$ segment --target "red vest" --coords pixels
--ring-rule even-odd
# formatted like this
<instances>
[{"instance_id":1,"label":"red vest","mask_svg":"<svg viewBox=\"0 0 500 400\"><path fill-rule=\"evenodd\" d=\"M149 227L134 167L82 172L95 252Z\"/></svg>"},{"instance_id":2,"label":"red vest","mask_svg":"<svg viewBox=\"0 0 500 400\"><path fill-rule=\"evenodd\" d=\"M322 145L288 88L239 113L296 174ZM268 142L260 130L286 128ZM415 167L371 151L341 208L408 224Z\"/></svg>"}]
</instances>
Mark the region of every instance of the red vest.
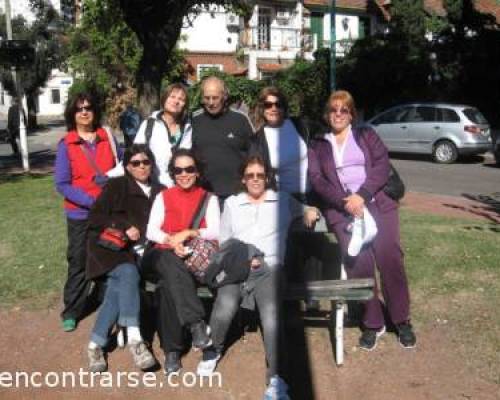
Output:
<instances>
[{"instance_id":1,"label":"red vest","mask_svg":"<svg viewBox=\"0 0 500 400\"><path fill-rule=\"evenodd\" d=\"M163 224L161 229L168 234L176 233L190 228L194 215L197 210L205 192L205 190L200 187L195 187L188 191L184 190L177 186L164 190L162 193L164 204L165 214ZM206 223L205 218L202 218L200 228L206 228Z\"/></svg>"},{"instance_id":2,"label":"red vest","mask_svg":"<svg viewBox=\"0 0 500 400\"><path fill-rule=\"evenodd\" d=\"M94 183L94 178L97 173L87 159L80 146L83 142L76 131L69 131L63 140L67 148L68 157L70 164L72 179L72 185L81 189L94 198L97 198L101 192L101 188ZM107 133L102 128L97 128L96 148L95 153L89 150L89 154L94 157L95 164L99 167L100 171L104 174L115 166L115 159L109 142ZM74 209L81 207L66 199L64 201L64 207L68 209Z\"/></svg>"}]
</instances>

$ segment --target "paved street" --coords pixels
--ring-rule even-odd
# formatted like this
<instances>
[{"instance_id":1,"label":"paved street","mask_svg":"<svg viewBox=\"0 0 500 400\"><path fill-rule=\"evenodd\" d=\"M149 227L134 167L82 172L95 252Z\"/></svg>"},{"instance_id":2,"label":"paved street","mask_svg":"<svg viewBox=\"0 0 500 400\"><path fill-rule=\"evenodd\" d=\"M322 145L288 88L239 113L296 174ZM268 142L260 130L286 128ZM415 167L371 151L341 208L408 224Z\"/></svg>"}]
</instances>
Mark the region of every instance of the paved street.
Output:
<instances>
[{"instance_id":1,"label":"paved street","mask_svg":"<svg viewBox=\"0 0 500 400\"><path fill-rule=\"evenodd\" d=\"M489 196L493 193L500 192L500 168L495 167L491 154L488 153L484 156L480 156L469 159L459 159L457 163L449 165L445 165L433 163L430 158L402 155L391 155L391 159L406 184L407 190L413 191L455 196Z\"/></svg>"}]
</instances>

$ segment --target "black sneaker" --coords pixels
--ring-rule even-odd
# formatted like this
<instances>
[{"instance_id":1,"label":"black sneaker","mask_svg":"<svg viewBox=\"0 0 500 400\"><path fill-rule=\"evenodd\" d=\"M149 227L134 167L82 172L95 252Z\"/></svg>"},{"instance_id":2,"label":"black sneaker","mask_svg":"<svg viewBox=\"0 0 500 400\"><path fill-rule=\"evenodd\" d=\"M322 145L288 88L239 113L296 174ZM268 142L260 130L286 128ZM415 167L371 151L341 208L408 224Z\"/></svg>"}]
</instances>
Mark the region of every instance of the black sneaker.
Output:
<instances>
[{"instance_id":1,"label":"black sneaker","mask_svg":"<svg viewBox=\"0 0 500 400\"><path fill-rule=\"evenodd\" d=\"M402 347L407 349L416 348L416 337L412 327L409 322L405 322L397 325L398 336L398 340Z\"/></svg>"},{"instance_id":2,"label":"black sneaker","mask_svg":"<svg viewBox=\"0 0 500 400\"><path fill-rule=\"evenodd\" d=\"M182 367L180 357L180 353L175 351L172 351L167 353L165 359L164 373L167 375L174 373L178 373L181 369Z\"/></svg>"},{"instance_id":3,"label":"black sneaker","mask_svg":"<svg viewBox=\"0 0 500 400\"><path fill-rule=\"evenodd\" d=\"M365 329L361 336L359 340L359 347L364 350L371 351L375 349L379 338L387 331L384 325L380 330L372 329Z\"/></svg>"},{"instance_id":4,"label":"black sneaker","mask_svg":"<svg viewBox=\"0 0 500 400\"><path fill-rule=\"evenodd\" d=\"M212 345L212 341L210 337L210 327L206 325L206 323L202 320L193 324L192 324L190 328L192 336L192 346L199 349L204 349Z\"/></svg>"}]
</instances>

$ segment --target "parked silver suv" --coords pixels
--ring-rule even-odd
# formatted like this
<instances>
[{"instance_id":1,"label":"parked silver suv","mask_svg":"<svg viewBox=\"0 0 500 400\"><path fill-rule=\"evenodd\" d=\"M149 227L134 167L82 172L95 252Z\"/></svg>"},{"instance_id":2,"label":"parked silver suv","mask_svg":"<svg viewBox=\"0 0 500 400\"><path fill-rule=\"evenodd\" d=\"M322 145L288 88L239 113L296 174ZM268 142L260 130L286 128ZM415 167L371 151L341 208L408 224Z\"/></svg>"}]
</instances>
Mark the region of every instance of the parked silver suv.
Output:
<instances>
[{"instance_id":1,"label":"parked silver suv","mask_svg":"<svg viewBox=\"0 0 500 400\"><path fill-rule=\"evenodd\" d=\"M459 155L471 155L483 153L490 150L492 146L490 134L490 127L487 121L477 108L465 105L438 103L413 103L393 107L375 116L367 122L378 134L391 152L431 154L436 162L443 163L453 163Z\"/></svg>"}]
</instances>

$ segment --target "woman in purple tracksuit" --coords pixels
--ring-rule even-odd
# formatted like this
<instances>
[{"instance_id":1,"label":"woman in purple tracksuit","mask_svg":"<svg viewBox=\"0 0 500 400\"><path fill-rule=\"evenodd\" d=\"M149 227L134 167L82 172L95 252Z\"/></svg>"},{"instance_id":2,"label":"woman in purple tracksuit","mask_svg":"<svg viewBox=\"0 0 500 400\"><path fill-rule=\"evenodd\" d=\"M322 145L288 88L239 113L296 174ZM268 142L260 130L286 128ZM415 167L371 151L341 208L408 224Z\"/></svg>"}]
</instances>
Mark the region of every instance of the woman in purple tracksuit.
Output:
<instances>
[{"instance_id":1,"label":"woman in purple tracksuit","mask_svg":"<svg viewBox=\"0 0 500 400\"><path fill-rule=\"evenodd\" d=\"M392 322L396 325L400 344L406 348L416 347L416 338L409 321L409 292L400 242L398 203L385 194L383 189L388 180L390 167L387 149L373 129L355 129L350 125L356 116L354 101L349 92L337 91L331 94L325 110L325 119L332 131L314 139L309 152L309 177L313 188L323 201L323 214L326 218L329 230L335 234L341 250L348 278L369 278L375 276L375 263L380 273L383 295ZM359 341L360 347L366 350L373 350L376 346L377 340L385 331L385 326L383 310L376 289L374 298L366 302L363 319L364 331ZM351 257L346 253L351 237L350 230L354 216L362 219L365 207L374 218L378 232L373 241L363 246L357 256Z\"/></svg>"}]
</instances>

